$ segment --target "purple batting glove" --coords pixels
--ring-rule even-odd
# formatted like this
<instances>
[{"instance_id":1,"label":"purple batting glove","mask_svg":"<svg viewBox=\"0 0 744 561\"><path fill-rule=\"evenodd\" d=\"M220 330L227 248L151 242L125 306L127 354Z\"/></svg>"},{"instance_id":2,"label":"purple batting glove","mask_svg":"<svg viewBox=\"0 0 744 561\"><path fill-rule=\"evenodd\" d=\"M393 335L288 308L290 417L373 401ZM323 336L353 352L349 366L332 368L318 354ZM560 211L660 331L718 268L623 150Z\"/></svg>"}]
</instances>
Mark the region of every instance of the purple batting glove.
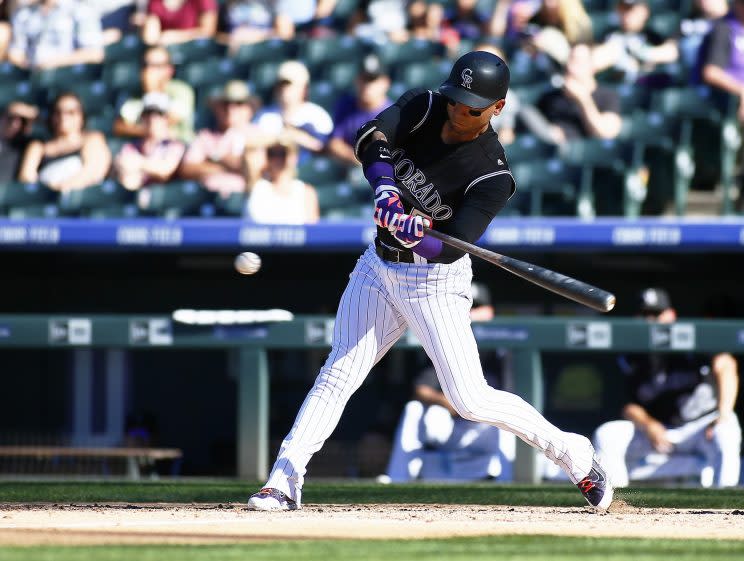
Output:
<instances>
[{"instance_id":1,"label":"purple batting glove","mask_svg":"<svg viewBox=\"0 0 744 561\"><path fill-rule=\"evenodd\" d=\"M399 216L404 215L405 211L400 199L400 192L397 187L390 185L381 185L375 189L375 204L374 221L377 226L388 229L397 226Z\"/></svg>"},{"instance_id":2,"label":"purple batting glove","mask_svg":"<svg viewBox=\"0 0 744 561\"><path fill-rule=\"evenodd\" d=\"M394 236L402 246L411 249L421 242L424 236L424 228L431 225L430 220L419 215L403 215L398 218L396 231L392 232Z\"/></svg>"}]
</instances>

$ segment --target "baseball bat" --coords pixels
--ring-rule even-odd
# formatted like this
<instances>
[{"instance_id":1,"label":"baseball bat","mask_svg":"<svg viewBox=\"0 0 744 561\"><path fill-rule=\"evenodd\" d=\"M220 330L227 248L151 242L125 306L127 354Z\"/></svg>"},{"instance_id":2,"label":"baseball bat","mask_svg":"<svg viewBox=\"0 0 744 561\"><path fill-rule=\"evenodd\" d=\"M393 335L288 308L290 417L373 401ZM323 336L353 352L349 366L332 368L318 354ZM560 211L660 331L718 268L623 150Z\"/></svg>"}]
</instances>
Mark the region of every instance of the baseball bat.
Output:
<instances>
[{"instance_id":1,"label":"baseball bat","mask_svg":"<svg viewBox=\"0 0 744 561\"><path fill-rule=\"evenodd\" d=\"M498 266L530 282L569 299L601 312L609 312L615 307L616 297L611 293L578 280L545 268L491 251L435 230L425 227L424 232L450 246L478 257Z\"/></svg>"}]
</instances>

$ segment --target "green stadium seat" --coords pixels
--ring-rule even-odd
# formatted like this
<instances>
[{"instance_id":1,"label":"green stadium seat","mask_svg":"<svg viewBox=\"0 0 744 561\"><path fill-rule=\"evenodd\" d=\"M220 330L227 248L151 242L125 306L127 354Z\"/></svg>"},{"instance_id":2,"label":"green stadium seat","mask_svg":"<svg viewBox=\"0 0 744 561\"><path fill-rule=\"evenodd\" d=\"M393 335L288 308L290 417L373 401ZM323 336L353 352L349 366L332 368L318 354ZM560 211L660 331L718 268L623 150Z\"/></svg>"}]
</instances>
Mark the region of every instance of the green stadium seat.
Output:
<instances>
[{"instance_id":1,"label":"green stadium seat","mask_svg":"<svg viewBox=\"0 0 744 561\"><path fill-rule=\"evenodd\" d=\"M17 207L9 207L4 214L11 220L21 220L37 218L54 218L58 216L58 207L53 203L49 203L47 204L32 205Z\"/></svg>"},{"instance_id":2,"label":"green stadium seat","mask_svg":"<svg viewBox=\"0 0 744 561\"><path fill-rule=\"evenodd\" d=\"M241 45L232 57L240 67L250 66L257 64L269 62L278 63L294 57L297 51L297 44L293 41L286 41L279 39L270 39L262 42Z\"/></svg>"},{"instance_id":3,"label":"green stadium seat","mask_svg":"<svg viewBox=\"0 0 744 561\"><path fill-rule=\"evenodd\" d=\"M603 84L604 87L614 90L620 102L620 113L623 115L630 115L639 110L648 110L650 103L652 90L641 84L634 84L623 83L619 84Z\"/></svg>"},{"instance_id":4,"label":"green stadium seat","mask_svg":"<svg viewBox=\"0 0 744 561\"><path fill-rule=\"evenodd\" d=\"M652 10L651 15L647 23L647 27L654 31L663 37L668 38L678 37L680 31L680 26L682 17L680 14L673 12L664 12L660 13L656 10Z\"/></svg>"},{"instance_id":5,"label":"green stadium seat","mask_svg":"<svg viewBox=\"0 0 744 561\"><path fill-rule=\"evenodd\" d=\"M23 69L8 62L0 62L0 83L5 84L16 82L27 81L30 77L29 70Z\"/></svg>"},{"instance_id":6,"label":"green stadium seat","mask_svg":"<svg viewBox=\"0 0 744 561\"><path fill-rule=\"evenodd\" d=\"M124 36L117 42L110 44L105 47L105 55L104 59L106 64L121 61L140 61L144 53L146 46L138 34L129 34Z\"/></svg>"},{"instance_id":7,"label":"green stadium seat","mask_svg":"<svg viewBox=\"0 0 744 561\"><path fill-rule=\"evenodd\" d=\"M186 82L194 88L200 88L206 86L221 85L229 80L238 76L237 66L233 60L226 58L218 58L216 57L205 60L185 63L179 67L176 77Z\"/></svg>"},{"instance_id":8,"label":"green stadium seat","mask_svg":"<svg viewBox=\"0 0 744 561\"><path fill-rule=\"evenodd\" d=\"M595 43L596 42L601 42L612 31L619 28L619 21L618 14L613 10L608 11L593 11L588 14L592 23L592 30Z\"/></svg>"},{"instance_id":9,"label":"green stadium seat","mask_svg":"<svg viewBox=\"0 0 744 561\"><path fill-rule=\"evenodd\" d=\"M128 61L124 60L108 64L104 67L103 74L103 80L111 90L124 95L129 95L137 93L141 90L141 82L140 78L141 66L139 60L134 60Z\"/></svg>"},{"instance_id":10,"label":"green stadium seat","mask_svg":"<svg viewBox=\"0 0 744 561\"><path fill-rule=\"evenodd\" d=\"M363 58L367 50L366 46L357 38L347 35L311 38L305 40L299 44L298 58L304 62L314 76L328 64L343 61L351 61L358 62Z\"/></svg>"},{"instance_id":11,"label":"green stadium seat","mask_svg":"<svg viewBox=\"0 0 744 561\"><path fill-rule=\"evenodd\" d=\"M168 45L167 48L170 54L171 62L177 66L181 64L218 57L224 56L226 48L210 38L202 38L186 42Z\"/></svg>"},{"instance_id":12,"label":"green stadium seat","mask_svg":"<svg viewBox=\"0 0 744 561\"><path fill-rule=\"evenodd\" d=\"M101 209L112 207L119 208L128 205L133 206L135 196L133 192L126 189L113 180L106 180L101 184L61 194L58 203L60 214L67 216L89 216L91 212Z\"/></svg>"},{"instance_id":13,"label":"green stadium seat","mask_svg":"<svg viewBox=\"0 0 744 561\"><path fill-rule=\"evenodd\" d=\"M591 204L586 208L582 208L582 197L586 197L589 192L591 183L591 170L580 165L569 164L557 158L551 158L518 163L510 167L516 182L517 192L507 204L506 212L516 211L524 215L539 216L577 216L591 212Z\"/></svg>"},{"instance_id":14,"label":"green stadium seat","mask_svg":"<svg viewBox=\"0 0 744 561\"><path fill-rule=\"evenodd\" d=\"M694 87L668 88L661 90L652 97L651 109L662 114L674 116L679 119L690 122L693 129L691 133L695 173L692 183L696 189L712 189L720 185L723 196L723 212L727 214L733 211L733 198L735 191L735 168L737 153L741 144L741 137L737 117L737 99L723 92L706 87Z\"/></svg>"},{"instance_id":15,"label":"green stadium seat","mask_svg":"<svg viewBox=\"0 0 744 561\"><path fill-rule=\"evenodd\" d=\"M33 103L38 103L35 92L32 88L30 82L26 81L22 82L11 82L0 81L0 108L4 108L8 104L13 101L18 100Z\"/></svg>"},{"instance_id":16,"label":"green stadium seat","mask_svg":"<svg viewBox=\"0 0 744 561\"><path fill-rule=\"evenodd\" d=\"M8 182L10 183L0 183L0 212L6 212L10 208L18 208L35 206L40 207L56 203L58 197L58 193L39 183Z\"/></svg>"},{"instance_id":17,"label":"green stadium seat","mask_svg":"<svg viewBox=\"0 0 744 561\"><path fill-rule=\"evenodd\" d=\"M445 60L440 61L436 60L431 61L417 62L397 67L393 78L397 81L404 83L408 89L422 87L429 89L436 89L448 77L451 67L451 61Z\"/></svg>"},{"instance_id":18,"label":"green stadium seat","mask_svg":"<svg viewBox=\"0 0 744 561\"><path fill-rule=\"evenodd\" d=\"M167 183L152 184L142 188L137 195L137 203L141 214L169 218L175 218L187 216L197 216L207 217L215 214L215 208L213 203L214 195L193 181L174 181Z\"/></svg>"},{"instance_id":19,"label":"green stadium seat","mask_svg":"<svg viewBox=\"0 0 744 561\"><path fill-rule=\"evenodd\" d=\"M84 108L86 115L100 113L106 109L110 109L113 99L114 92L109 88L105 82L101 80L95 81L83 81L85 80L62 87L51 88L47 90L47 104L51 105L56 96L64 92L74 92L80 99Z\"/></svg>"},{"instance_id":20,"label":"green stadium seat","mask_svg":"<svg viewBox=\"0 0 744 561\"><path fill-rule=\"evenodd\" d=\"M694 170L694 164L691 140L692 127L690 122L656 112L637 111L630 117L625 119L621 134L622 138L635 142L640 148L644 164L648 167L649 173L648 183L649 187L647 197L643 205L643 214L659 214L664 211L669 201L673 201L676 214L681 216L686 213L687 198Z\"/></svg>"},{"instance_id":21,"label":"green stadium seat","mask_svg":"<svg viewBox=\"0 0 744 561\"><path fill-rule=\"evenodd\" d=\"M547 82L542 83L536 83L528 85L521 85L511 88L518 97L522 103L531 104L535 104L541 96L552 89L552 86Z\"/></svg>"},{"instance_id":22,"label":"green stadium seat","mask_svg":"<svg viewBox=\"0 0 744 561\"><path fill-rule=\"evenodd\" d=\"M84 82L92 82L102 79L103 65L95 64L82 64L39 71L31 74L31 83L34 88L42 90L47 90L51 89L62 90L71 88Z\"/></svg>"},{"instance_id":23,"label":"green stadium seat","mask_svg":"<svg viewBox=\"0 0 744 561\"><path fill-rule=\"evenodd\" d=\"M107 106L102 112L91 115L87 115L86 120L86 127L91 130L97 130L105 134L107 137L113 133L113 125L115 118L115 116L111 106Z\"/></svg>"},{"instance_id":24,"label":"green stadium seat","mask_svg":"<svg viewBox=\"0 0 744 561\"><path fill-rule=\"evenodd\" d=\"M513 143L504 146L505 153L510 164L538 159L549 159L557 156L557 150L555 145L544 142L535 136L530 134L521 134L516 137Z\"/></svg>"},{"instance_id":25,"label":"green stadium seat","mask_svg":"<svg viewBox=\"0 0 744 561\"><path fill-rule=\"evenodd\" d=\"M331 17L333 22L333 27L342 33L347 31L349 18L350 18L357 8L360 0L337 0L333 9Z\"/></svg>"},{"instance_id":26,"label":"green stadium seat","mask_svg":"<svg viewBox=\"0 0 744 561\"><path fill-rule=\"evenodd\" d=\"M574 140L568 143L562 151L561 156L563 160L571 164L589 166L593 171L593 194L592 199L595 213L599 215L621 215L632 217L640 215L641 205L646 196L646 187L640 181L643 162L640 147L634 143L618 139L613 140L589 138Z\"/></svg>"},{"instance_id":27,"label":"green stadium seat","mask_svg":"<svg viewBox=\"0 0 744 561\"><path fill-rule=\"evenodd\" d=\"M339 162L329 157L316 155L306 161L298 166L297 174L299 179L314 186L344 181L347 177L349 172L349 166Z\"/></svg>"},{"instance_id":28,"label":"green stadium seat","mask_svg":"<svg viewBox=\"0 0 744 561\"><path fill-rule=\"evenodd\" d=\"M421 62L430 60L434 58L445 56L444 45L438 42L421 39L413 39L402 43L386 42L377 46L375 50L382 62L392 68L398 65L402 65L414 62Z\"/></svg>"},{"instance_id":29,"label":"green stadium seat","mask_svg":"<svg viewBox=\"0 0 744 561\"><path fill-rule=\"evenodd\" d=\"M266 104L270 102L276 81L278 70L277 64L273 62L269 62L255 65L251 69L250 76L250 80L254 87L256 94L260 96Z\"/></svg>"},{"instance_id":30,"label":"green stadium seat","mask_svg":"<svg viewBox=\"0 0 744 561\"><path fill-rule=\"evenodd\" d=\"M353 61L342 61L327 65L322 73L318 74L318 78L330 82L334 88L343 90L344 89L348 90L353 88L360 69L360 63Z\"/></svg>"},{"instance_id":31,"label":"green stadium seat","mask_svg":"<svg viewBox=\"0 0 744 561\"><path fill-rule=\"evenodd\" d=\"M242 217L244 213L248 199L248 193L232 193L226 197L219 196L215 197L215 206L218 216Z\"/></svg>"}]
</instances>

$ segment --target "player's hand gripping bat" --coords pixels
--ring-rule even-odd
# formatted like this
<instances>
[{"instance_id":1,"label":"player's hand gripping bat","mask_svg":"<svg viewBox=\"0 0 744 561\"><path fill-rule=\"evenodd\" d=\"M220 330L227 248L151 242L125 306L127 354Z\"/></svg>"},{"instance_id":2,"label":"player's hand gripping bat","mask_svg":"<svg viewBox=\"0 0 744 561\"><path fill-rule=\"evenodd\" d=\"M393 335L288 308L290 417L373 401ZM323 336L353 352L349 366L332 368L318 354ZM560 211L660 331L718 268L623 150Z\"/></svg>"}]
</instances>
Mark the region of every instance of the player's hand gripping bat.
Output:
<instances>
[{"instance_id":1,"label":"player's hand gripping bat","mask_svg":"<svg viewBox=\"0 0 744 561\"><path fill-rule=\"evenodd\" d=\"M483 259L500 267L526 280L562 296L601 312L609 312L615 307L616 297L611 293L578 280L539 266L503 255L483 248L429 228L425 228L424 233L440 240L445 244Z\"/></svg>"}]
</instances>

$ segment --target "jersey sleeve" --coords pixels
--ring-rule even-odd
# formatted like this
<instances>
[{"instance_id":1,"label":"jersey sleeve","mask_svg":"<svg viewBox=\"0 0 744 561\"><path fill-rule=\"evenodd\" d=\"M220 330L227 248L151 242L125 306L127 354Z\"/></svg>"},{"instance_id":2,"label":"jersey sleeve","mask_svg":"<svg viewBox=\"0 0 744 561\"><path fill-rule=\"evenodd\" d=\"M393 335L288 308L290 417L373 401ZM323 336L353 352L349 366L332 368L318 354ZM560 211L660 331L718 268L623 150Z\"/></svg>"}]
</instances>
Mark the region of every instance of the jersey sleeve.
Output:
<instances>
[{"instance_id":1,"label":"jersey sleeve","mask_svg":"<svg viewBox=\"0 0 744 561\"><path fill-rule=\"evenodd\" d=\"M451 220L449 220L439 228L435 225L436 229L470 243L475 243L484 233L491 221L504 207L511 196L515 191L515 183L511 173L507 168L493 172L489 177L483 178L467 188L462 203ZM451 247L445 244L439 257L450 261L463 256L464 252Z\"/></svg>"},{"instance_id":2,"label":"jersey sleeve","mask_svg":"<svg viewBox=\"0 0 744 561\"><path fill-rule=\"evenodd\" d=\"M394 147L404 142L410 134L416 131L427 119L430 114L433 102L433 95L431 91L420 88L416 88L405 93L392 105L380 113L373 121L376 129L385 134L389 144Z\"/></svg>"},{"instance_id":3,"label":"jersey sleeve","mask_svg":"<svg viewBox=\"0 0 744 561\"><path fill-rule=\"evenodd\" d=\"M711 64L724 69L728 67L731 55L731 36L729 27L725 21L719 21L713 28L707 40L707 49L702 55L702 64Z\"/></svg>"}]
</instances>

